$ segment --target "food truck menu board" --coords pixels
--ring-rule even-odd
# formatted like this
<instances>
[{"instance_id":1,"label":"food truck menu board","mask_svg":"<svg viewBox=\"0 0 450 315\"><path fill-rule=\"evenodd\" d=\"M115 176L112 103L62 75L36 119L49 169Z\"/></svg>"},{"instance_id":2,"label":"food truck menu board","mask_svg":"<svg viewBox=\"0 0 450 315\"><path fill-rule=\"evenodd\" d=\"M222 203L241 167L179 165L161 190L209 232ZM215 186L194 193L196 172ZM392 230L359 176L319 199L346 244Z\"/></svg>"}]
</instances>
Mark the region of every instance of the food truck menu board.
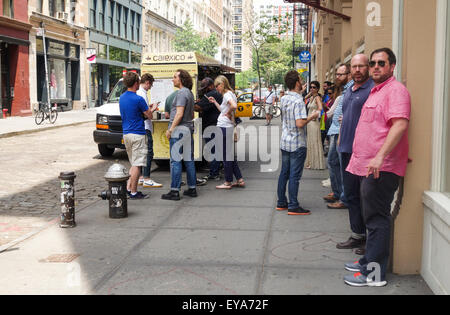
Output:
<instances>
[{"instance_id":1,"label":"food truck menu board","mask_svg":"<svg viewBox=\"0 0 450 315\"><path fill-rule=\"evenodd\" d=\"M161 102L160 106L159 107L159 111L164 112L165 103L166 99L175 89L173 85L172 79L155 79L152 89L150 91L150 101L148 102L152 103Z\"/></svg>"}]
</instances>

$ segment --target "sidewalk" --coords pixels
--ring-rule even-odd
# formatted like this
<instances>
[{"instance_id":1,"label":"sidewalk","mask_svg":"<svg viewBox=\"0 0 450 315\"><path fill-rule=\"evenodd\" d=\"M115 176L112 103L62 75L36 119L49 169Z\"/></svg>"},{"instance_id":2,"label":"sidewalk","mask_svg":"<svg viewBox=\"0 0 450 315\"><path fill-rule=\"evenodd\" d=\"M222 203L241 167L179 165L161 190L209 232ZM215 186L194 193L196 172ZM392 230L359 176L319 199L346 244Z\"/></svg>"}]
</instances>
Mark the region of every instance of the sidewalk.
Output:
<instances>
[{"instance_id":1,"label":"sidewalk","mask_svg":"<svg viewBox=\"0 0 450 315\"><path fill-rule=\"evenodd\" d=\"M9 117L5 119L0 119L0 138L9 137L17 135L24 134L61 127L75 125L87 122L95 122L96 116L96 108L90 108L85 110L75 110L63 112L58 112L58 117L55 123L51 124L47 119L40 125L36 125L34 118L34 116L18 117L20 116Z\"/></svg>"},{"instance_id":2,"label":"sidewalk","mask_svg":"<svg viewBox=\"0 0 450 315\"><path fill-rule=\"evenodd\" d=\"M312 215L305 217L292 217L283 212L275 212L278 171L262 174L259 162L239 162L247 187L228 191L215 190L216 181L198 188L199 198L182 197L178 202L161 200L161 194L166 193L170 184L170 175L167 169L157 169L152 174L153 178L164 184L164 188L150 190L150 199L128 201L128 218L116 220L108 218L108 202L100 200L82 209L77 209L76 219L77 227L72 229L60 229L58 217L38 233L0 253L0 269L8 271L2 275L0 294L143 294L254 295L271 294L278 295L337 294L352 295L433 294L420 276L408 276L388 275L388 286L381 288L353 288L343 284L343 276L349 273L343 269L344 263L357 260L351 250L337 250L335 244L349 237L348 210L329 210L321 199L329 190L321 186L321 181L327 177L327 171L304 171L299 194L302 206L312 211Z\"/></svg>"}]
</instances>

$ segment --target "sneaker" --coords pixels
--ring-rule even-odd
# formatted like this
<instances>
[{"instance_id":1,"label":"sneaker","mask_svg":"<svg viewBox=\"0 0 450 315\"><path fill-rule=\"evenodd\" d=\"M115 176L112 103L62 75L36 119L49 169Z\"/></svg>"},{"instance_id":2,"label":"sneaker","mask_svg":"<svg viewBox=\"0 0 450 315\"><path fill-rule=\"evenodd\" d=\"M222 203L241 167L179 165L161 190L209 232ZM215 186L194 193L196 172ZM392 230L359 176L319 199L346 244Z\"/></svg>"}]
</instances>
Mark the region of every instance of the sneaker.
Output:
<instances>
[{"instance_id":1,"label":"sneaker","mask_svg":"<svg viewBox=\"0 0 450 315\"><path fill-rule=\"evenodd\" d=\"M148 188L158 188L163 186L163 185L154 181L150 179L146 180L144 180L143 185L143 187Z\"/></svg>"},{"instance_id":2,"label":"sneaker","mask_svg":"<svg viewBox=\"0 0 450 315\"><path fill-rule=\"evenodd\" d=\"M179 192L177 191L171 190L170 192L161 196L161 199L167 200L171 200L175 201L180 200Z\"/></svg>"},{"instance_id":3,"label":"sneaker","mask_svg":"<svg viewBox=\"0 0 450 315\"><path fill-rule=\"evenodd\" d=\"M327 180L322 181L322 186L325 187L331 187L331 180L329 179L325 179Z\"/></svg>"},{"instance_id":4,"label":"sneaker","mask_svg":"<svg viewBox=\"0 0 450 315\"><path fill-rule=\"evenodd\" d=\"M207 184L207 180L197 178L196 181L196 185L199 186L203 186Z\"/></svg>"},{"instance_id":5,"label":"sneaker","mask_svg":"<svg viewBox=\"0 0 450 315\"><path fill-rule=\"evenodd\" d=\"M381 287L386 285L388 281L376 281L372 279L369 279L365 276L359 272L356 273L352 275L350 275L344 276L344 282L347 284L351 286L358 287L363 287L367 286L374 287Z\"/></svg>"},{"instance_id":6,"label":"sneaker","mask_svg":"<svg viewBox=\"0 0 450 315\"><path fill-rule=\"evenodd\" d=\"M138 185L143 185L144 181L144 179L143 178L139 178L138 183Z\"/></svg>"},{"instance_id":7,"label":"sneaker","mask_svg":"<svg viewBox=\"0 0 450 315\"><path fill-rule=\"evenodd\" d=\"M191 188L189 189L184 191L183 194L184 195L192 197L197 197L197 195L198 197L197 192L195 188Z\"/></svg>"},{"instance_id":8,"label":"sneaker","mask_svg":"<svg viewBox=\"0 0 450 315\"><path fill-rule=\"evenodd\" d=\"M306 210L301 207L298 207L300 208L289 210L288 211L288 215L309 215L311 214L309 210Z\"/></svg>"},{"instance_id":9,"label":"sneaker","mask_svg":"<svg viewBox=\"0 0 450 315\"><path fill-rule=\"evenodd\" d=\"M218 175L206 175L208 176L204 176L203 179L208 181L213 180L218 181L220 180L220 176Z\"/></svg>"},{"instance_id":10,"label":"sneaker","mask_svg":"<svg viewBox=\"0 0 450 315\"><path fill-rule=\"evenodd\" d=\"M360 272L362 267L359 263L359 261L356 261L352 263L346 263L344 266L345 270L353 272Z\"/></svg>"},{"instance_id":11,"label":"sneaker","mask_svg":"<svg viewBox=\"0 0 450 315\"><path fill-rule=\"evenodd\" d=\"M288 210L288 207L287 206L283 207L277 206L276 209L278 211L284 211Z\"/></svg>"},{"instance_id":12,"label":"sneaker","mask_svg":"<svg viewBox=\"0 0 450 315\"><path fill-rule=\"evenodd\" d=\"M145 199L149 198L149 196L145 194L143 194L143 193L139 191L134 195L131 193L129 197L129 199L135 200L140 199Z\"/></svg>"}]
</instances>

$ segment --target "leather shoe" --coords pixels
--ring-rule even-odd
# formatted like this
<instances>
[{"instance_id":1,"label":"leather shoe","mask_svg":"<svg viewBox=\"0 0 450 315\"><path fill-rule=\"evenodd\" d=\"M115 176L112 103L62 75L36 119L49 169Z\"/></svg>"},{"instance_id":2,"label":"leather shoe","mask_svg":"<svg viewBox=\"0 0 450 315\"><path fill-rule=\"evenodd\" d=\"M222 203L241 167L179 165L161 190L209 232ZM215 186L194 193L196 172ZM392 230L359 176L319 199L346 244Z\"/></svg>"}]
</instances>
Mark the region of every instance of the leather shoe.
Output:
<instances>
[{"instance_id":1,"label":"leather shoe","mask_svg":"<svg viewBox=\"0 0 450 315\"><path fill-rule=\"evenodd\" d=\"M335 198L333 193L330 193L330 194L324 197L323 198L325 202L332 203L339 201L339 199Z\"/></svg>"},{"instance_id":2,"label":"leather shoe","mask_svg":"<svg viewBox=\"0 0 450 315\"><path fill-rule=\"evenodd\" d=\"M339 201L337 201L337 202L329 204L326 206L330 209L347 209L347 207L343 202Z\"/></svg>"},{"instance_id":3,"label":"leather shoe","mask_svg":"<svg viewBox=\"0 0 450 315\"><path fill-rule=\"evenodd\" d=\"M365 255L365 251L366 251L364 247L359 247L361 248L357 248L355 251L356 256L357 255L361 255L361 256Z\"/></svg>"},{"instance_id":4,"label":"leather shoe","mask_svg":"<svg viewBox=\"0 0 450 315\"><path fill-rule=\"evenodd\" d=\"M345 242L337 243L336 248L341 249L349 249L360 248L363 246L365 246L365 240L358 240L351 237Z\"/></svg>"}]
</instances>

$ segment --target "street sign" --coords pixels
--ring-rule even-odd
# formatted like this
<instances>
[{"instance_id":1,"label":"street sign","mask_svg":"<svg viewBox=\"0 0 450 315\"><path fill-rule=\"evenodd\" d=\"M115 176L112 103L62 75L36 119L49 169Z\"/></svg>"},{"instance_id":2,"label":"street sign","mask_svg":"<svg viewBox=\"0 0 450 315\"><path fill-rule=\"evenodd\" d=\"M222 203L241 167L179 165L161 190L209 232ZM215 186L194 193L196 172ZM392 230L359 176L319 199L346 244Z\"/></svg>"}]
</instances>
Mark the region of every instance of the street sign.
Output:
<instances>
[{"instance_id":1,"label":"street sign","mask_svg":"<svg viewBox=\"0 0 450 315\"><path fill-rule=\"evenodd\" d=\"M299 54L299 59L301 63L309 63L311 61L312 57L310 52L308 51L304 51Z\"/></svg>"},{"instance_id":2,"label":"street sign","mask_svg":"<svg viewBox=\"0 0 450 315\"><path fill-rule=\"evenodd\" d=\"M36 35L39 36L43 36L44 34L44 28L37 28L36 31Z\"/></svg>"}]
</instances>

